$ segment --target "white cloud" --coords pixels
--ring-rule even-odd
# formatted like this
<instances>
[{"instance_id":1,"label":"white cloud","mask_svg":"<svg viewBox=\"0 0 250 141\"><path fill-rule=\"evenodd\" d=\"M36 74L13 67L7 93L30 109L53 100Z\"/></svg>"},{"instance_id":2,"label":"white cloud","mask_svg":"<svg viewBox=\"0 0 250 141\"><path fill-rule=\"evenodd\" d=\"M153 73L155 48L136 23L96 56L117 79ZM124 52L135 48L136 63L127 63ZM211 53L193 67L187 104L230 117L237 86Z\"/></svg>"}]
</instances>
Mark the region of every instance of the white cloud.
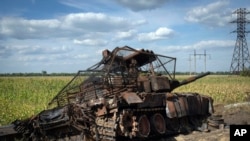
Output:
<instances>
[{"instance_id":1,"label":"white cloud","mask_svg":"<svg viewBox=\"0 0 250 141\"><path fill-rule=\"evenodd\" d=\"M165 27L160 27L160 29L159 27L155 33L156 36L161 37L166 37L173 33L173 30Z\"/></svg>"},{"instance_id":2,"label":"white cloud","mask_svg":"<svg viewBox=\"0 0 250 141\"><path fill-rule=\"evenodd\" d=\"M0 63L5 65L7 61L15 62L16 66L14 67L23 67L22 64L29 64L30 68L24 67L23 69L29 70L32 66L32 64L36 64L39 66L43 66L48 65L50 70L55 65L57 66L64 63L72 62L80 64L85 62L89 66L92 62L91 58L99 58L95 56L88 57L88 54L94 52L94 48L86 48L90 46L95 46L96 48L105 47L111 42L108 40L113 40L118 33L120 40L129 39L134 33L133 29L140 25L145 24L145 20L139 18L133 19L132 17L112 16L102 13L97 13L89 12L87 13L73 13L50 19L30 19L22 17L4 17L0 18ZM90 59L82 61L81 60L87 57Z\"/></svg>"},{"instance_id":3,"label":"white cloud","mask_svg":"<svg viewBox=\"0 0 250 141\"><path fill-rule=\"evenodd\" d=\"M73 43L82 45L93 46L104 46L108 44L108 41L100 39L87 39L81 40L75 39L74 38Z\"/></svg>"},{"instance_id":4,"label":"white cloud","mask_svg":"<svg viewBox=\"0 0 250 141\"><path fill-rule=\"evenodd\" d=\"M138 36L138 40L144 42L145 40L145 42L157 40L170 38L171 37L174 35L174 31L171 29L165 27L161 27L159 28L154 32L144 33L140 33Z\"/></svg>"},{"instance_id":5,"label":"white cloud","mask_svg":"<svg viewBox=\"0 0 250 141\"><path fill-rule=\"evenodd\" d=\"M230 11L226 8L229 3L227 0L222 0L211 3L205 6L200 6L192 8L191 10L187 12L185 19L186 21L191 22L198 23L202 23L211 26L223 26L229 22L230 20L231 22L231 11Z\"/></svg>"},{"instance_id":6,"label":"white cloud","mask_svg":"<svg viewBox=\"0 0 250 141\"><path fill-rule=\"evenodd\" d=\"M131 26L135 26L137 25L133 25L133 22L121 17L115 17L109 16L105 14L99 13L78 13L76 14L68 14L68 15L64 17L63 24L64 22L63 26L66 30L68 28L72 29L71 28L79 30L95 32L108 32L115 31L126 30L130 28Z\"/></svg>"},{"instance_id":7,"label":"white cloud","mask_svg":"<svg viewBox=\"0 0 250 141\"><path fill-rule=\"evenodd\" d=\"M116 33L115 40L129 40L133 39L136 35L137 31L135 30L128 30L130 31L118 32Z\"/></svg>"},{"instance_id":8,"label":"white cloud","mask_svg":"<svg viewBox=\"0 0 250 141\"><path fill-rule=\"evenodd\" d=\"M149 10L157 8L162 6L169 0L114 0L116 1L120 4L124 6L129 8L130 9L134 11Z\"/></svg>"},{"instance_id":9,"label":"white cloud","mask_svg":"<svg viewBox=\"0 0 250 141\"><path fill-rule=\"evenodd\" d=\"M194 47L192 48L196 49L211 48L216 48L214 49L219 48L225 48L234 46L235 42L236 41L230 40L208 40L206 41L200 41L192 46Z\"/></svg>"},{"instance_id":10,"label":"white cloud","mask_svg":"<svg viewBox=\"0 0 250 141\"><path fill-rule=\"evenodd\" d=\"M0 20L0 24L1 28L0 33L0 39L3 38L11 38L24 39L31 38L29 39L38 38L42 38L47 37L53 35L58 32L50 32L52 31L56 31L60 25L60 21L56 20L58 19L37 20L29 20L21 18L6 17L1 19Z\"/></svg>"},{"instance_id":11,"label":"white cloud","mask_svg":"<svg viewBox=\"0 0 250 141\"><path fill-rule=\"evenodd\" d=\"M164 51L171 52L181 51L186 50L203 49L214 49L225 48L229 48L233 46L234 46L235 42L236 41L230 40L202 40L200 41L190 45L176 46L168 46L163 48Z\"/></svg>"},{"instance_id":12,"label":"white cloud","mask_svg":"<svg viewBox=\"0 0 250 141\"><path fill-rule=\"evenodd\" d=\"M73 49L72 46L65 45L65 43L63 42L56 42L56 41L52 39L52 40L41 41L39 40L9 40L5 42L2 42L0 48L0 60L3 59L7 58L10 59L21 58L25 58L23 59L17 59L20 60L29 60L29 58L35 58L32 60L36 60L42 56L46 56L44 58L50 59L48 58L55 59L50 57L52 57L57 55L58 57L63 55L72 53L74 51L74 47Z\"/></svg>"},{"instance_id":13,"label":"white cloud","mask_svg":"<svg viewBox=\"0 0 250 141\"><path fill-rule=\"evenodd\" d=\"M109 16L105 14L101 13L72 13L74 14L69 14L56 19L50 19L38 20L30 19L32 20L22 18L6 17L0 19L0 27L1 25L0 34L0 39L8 38L25 39L48 38L57 37L55 38L62 37L74 37L82 36L88 34L98 33L102 32L106 33L115 32L120 32L125 31L140 25L145 24L146 20L137 20L129 19L121 17Z\"/></svg>"},{"instance_id":14,"label":"white cloud","mask_svg":"<svg viewBox=\"0 0 250 141\"><path fill-rule=\"evenodd\" d=\"M50 60L47 56L41 55L32 56L28 55L29 56L22 56L18 57L18 59L17 60L22 62L26 62L27 64L27 62L40 61L38 62L43 61L49 61Z\"/></svg>"},{"instance_id":15,"label":"white cloud","mask_svg":"<svg viewBox=\"0 0 250 141\"><path fill-rule=\"evenodd\" d=\"M72 58L79 59L85 59L89 57L89 55L85 54L80 54L76 55Z\"/></svg>"},{"instance_id":16,"label":"white cloud","mask_svg":"<svg viewBox=\"0 0 250 141\"><path fill-rule=\"evenodd\" d=\"M79 9L83 11L98 11L103 10L101 11L105 10L110 9L108 10L113 10L117 8L117 6L114 6L112 2L113 1L107 0L95 0L91 1L75 0L59 0L58 2L66 6L70 6L68 7ZM118 9L120 8L119 6Z\"/></svg>"}]
</instances>

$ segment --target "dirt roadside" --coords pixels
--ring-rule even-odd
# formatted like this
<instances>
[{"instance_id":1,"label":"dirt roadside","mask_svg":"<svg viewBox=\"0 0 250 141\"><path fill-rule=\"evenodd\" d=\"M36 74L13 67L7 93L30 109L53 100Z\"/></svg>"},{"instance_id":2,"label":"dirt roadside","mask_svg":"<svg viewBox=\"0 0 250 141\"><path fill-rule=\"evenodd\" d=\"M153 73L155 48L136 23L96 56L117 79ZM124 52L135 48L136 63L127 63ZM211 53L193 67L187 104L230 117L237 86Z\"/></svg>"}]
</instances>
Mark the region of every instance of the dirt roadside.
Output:
<instances>
[{"instance_id":1,"label":"dirt roadside","mask_svg":"<svg viewBox=\"0 0 250 141\"><path fill-rule=\"evenodd\" d=\"M210 131L208 132L203 132L193 131L192 133L185 135L180 135L166 139L169 141L228 141L230 140L229 135L229 125L250 125L250 102L243 102L245 103L241 103L226 105L219 104L214 106L215 113L213 114L218 115L222 115L222 117L224 120L225 125L223 127L225 128L220 129L216 129L212 127L209 127Z\"/></svg>"}]
</instances>

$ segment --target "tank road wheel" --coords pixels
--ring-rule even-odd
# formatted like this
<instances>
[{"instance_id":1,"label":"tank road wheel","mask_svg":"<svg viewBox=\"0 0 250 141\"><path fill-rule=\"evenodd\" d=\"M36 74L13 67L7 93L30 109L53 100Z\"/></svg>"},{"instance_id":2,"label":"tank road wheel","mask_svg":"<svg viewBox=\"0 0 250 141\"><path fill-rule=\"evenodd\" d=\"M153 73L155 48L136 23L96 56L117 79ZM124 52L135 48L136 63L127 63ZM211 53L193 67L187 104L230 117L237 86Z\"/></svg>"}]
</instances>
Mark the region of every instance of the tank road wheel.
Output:
<instances>
[{"instance_id":1,"label":"tank road wheel","mask_svg":"<svg viewBox=\"0 0 250 141\"><path fill-rule=\"evenodd\" d=\"M148 136L150 132L150 123L146 115L143 115L139 117L138 122L138 127L137 125L138 132L137 130L138 136L143 137L148 137Z\"/></svg>"},{"instance_id":2,"label":"tank road wheel","mask_svg":"<svg viewBox=\"0 0 250 141\"><path fill-rule=\"evenodd\" d=\"M166 125L165 127L166 123L164 117L163 118L162 114L158 113L155 113L151 118L151 124L153 129L156 133L163 134L166 132Z\"/></svg>"}]
</instances>

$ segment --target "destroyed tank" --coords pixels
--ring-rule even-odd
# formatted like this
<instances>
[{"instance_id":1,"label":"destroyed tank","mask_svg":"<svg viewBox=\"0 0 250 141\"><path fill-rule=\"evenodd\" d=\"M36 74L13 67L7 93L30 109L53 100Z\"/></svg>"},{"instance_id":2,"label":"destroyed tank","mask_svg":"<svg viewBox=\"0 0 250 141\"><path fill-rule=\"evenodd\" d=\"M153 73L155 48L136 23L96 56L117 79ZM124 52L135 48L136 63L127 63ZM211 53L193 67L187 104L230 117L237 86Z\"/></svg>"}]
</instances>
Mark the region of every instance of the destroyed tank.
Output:
<instances>
[{"instance_id":1,"label":"destroyed tank","mask_svg":"<svg viewBox=\"0 0 250 141\"><path fill-rule=\"evenodd\" d=\"M103 57L101 61L84 71L79 71L73 79L53 98L49 104L49 108L32 117L25 120L16 120L11 124L0 128L0 140L7 140L17 139L30 140L83 140L90 139L98 141L111 140L109 141L132 140L150 140L184 132L188 132L194 130L206 130L207 119L213 112L212 98L207 96L196 93L178 93L172 92L174 89L203 77L209 74L209 72L205 73L180 81L175 79L176 58L157 54L152 51L142 49L137 50L127 46L122 47L117 47L112 51L106 50L102 51Z\"/></svg>"}]
</instances>

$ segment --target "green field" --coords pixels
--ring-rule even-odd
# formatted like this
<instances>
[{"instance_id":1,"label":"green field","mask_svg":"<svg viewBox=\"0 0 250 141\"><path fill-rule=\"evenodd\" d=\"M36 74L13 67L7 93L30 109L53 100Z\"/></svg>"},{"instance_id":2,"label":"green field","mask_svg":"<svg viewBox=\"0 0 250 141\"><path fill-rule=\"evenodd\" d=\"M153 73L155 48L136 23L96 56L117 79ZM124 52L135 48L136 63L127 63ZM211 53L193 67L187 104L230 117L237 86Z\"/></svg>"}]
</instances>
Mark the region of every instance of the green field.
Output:
<instances>
[{"instance_id":1,"label":"green field","mask_svg":"<svg viewBox=\"0 0 250 141\"><path fill-rule=\"evenodd\" d=\"M211 96L214 100L214 104L228 104L246 101L250 101L250 77L233 76L221 75L210 75L195 81L194 83L191 83L178 88L173 92L195 92L206 95ZM183 79L183 76L177 76L176 80L177 79Z\"/></svg>"},{"instance_id":2,"label":"green field","mask_svg":"<svg viewBox=\"0 0 250 141\"><path fill-rule=\"evenodd\" d=\"M9 123L16 119L23 119L34 115L47 108L48 103L62 88L64 86L70 81L72 77L0 77L0 125L4 125Z\"/></svg>"},{"instance_id":3,"label":"green field","mask_svg":"<svg viewBox=\"0 0 250 141\"><path fill-rule=\"evenodd\" d=\"M49 76L51 77L0 77L0 125L5 125L10 123L16 119L24 119L32 116L47 108L48 103L61 89L65 85L70 81L72 77L55 77ZM212 75L198 80L193 83L178 88L173 92L195 92L200 93L206 95L212 96L215 104L221 103L222 104L226 104L239 102L246 101L250 99L250 77L228 76L222 76ZM177 79L184 79L190 76L177 76Z\"/></svg>"}]
</instances>

